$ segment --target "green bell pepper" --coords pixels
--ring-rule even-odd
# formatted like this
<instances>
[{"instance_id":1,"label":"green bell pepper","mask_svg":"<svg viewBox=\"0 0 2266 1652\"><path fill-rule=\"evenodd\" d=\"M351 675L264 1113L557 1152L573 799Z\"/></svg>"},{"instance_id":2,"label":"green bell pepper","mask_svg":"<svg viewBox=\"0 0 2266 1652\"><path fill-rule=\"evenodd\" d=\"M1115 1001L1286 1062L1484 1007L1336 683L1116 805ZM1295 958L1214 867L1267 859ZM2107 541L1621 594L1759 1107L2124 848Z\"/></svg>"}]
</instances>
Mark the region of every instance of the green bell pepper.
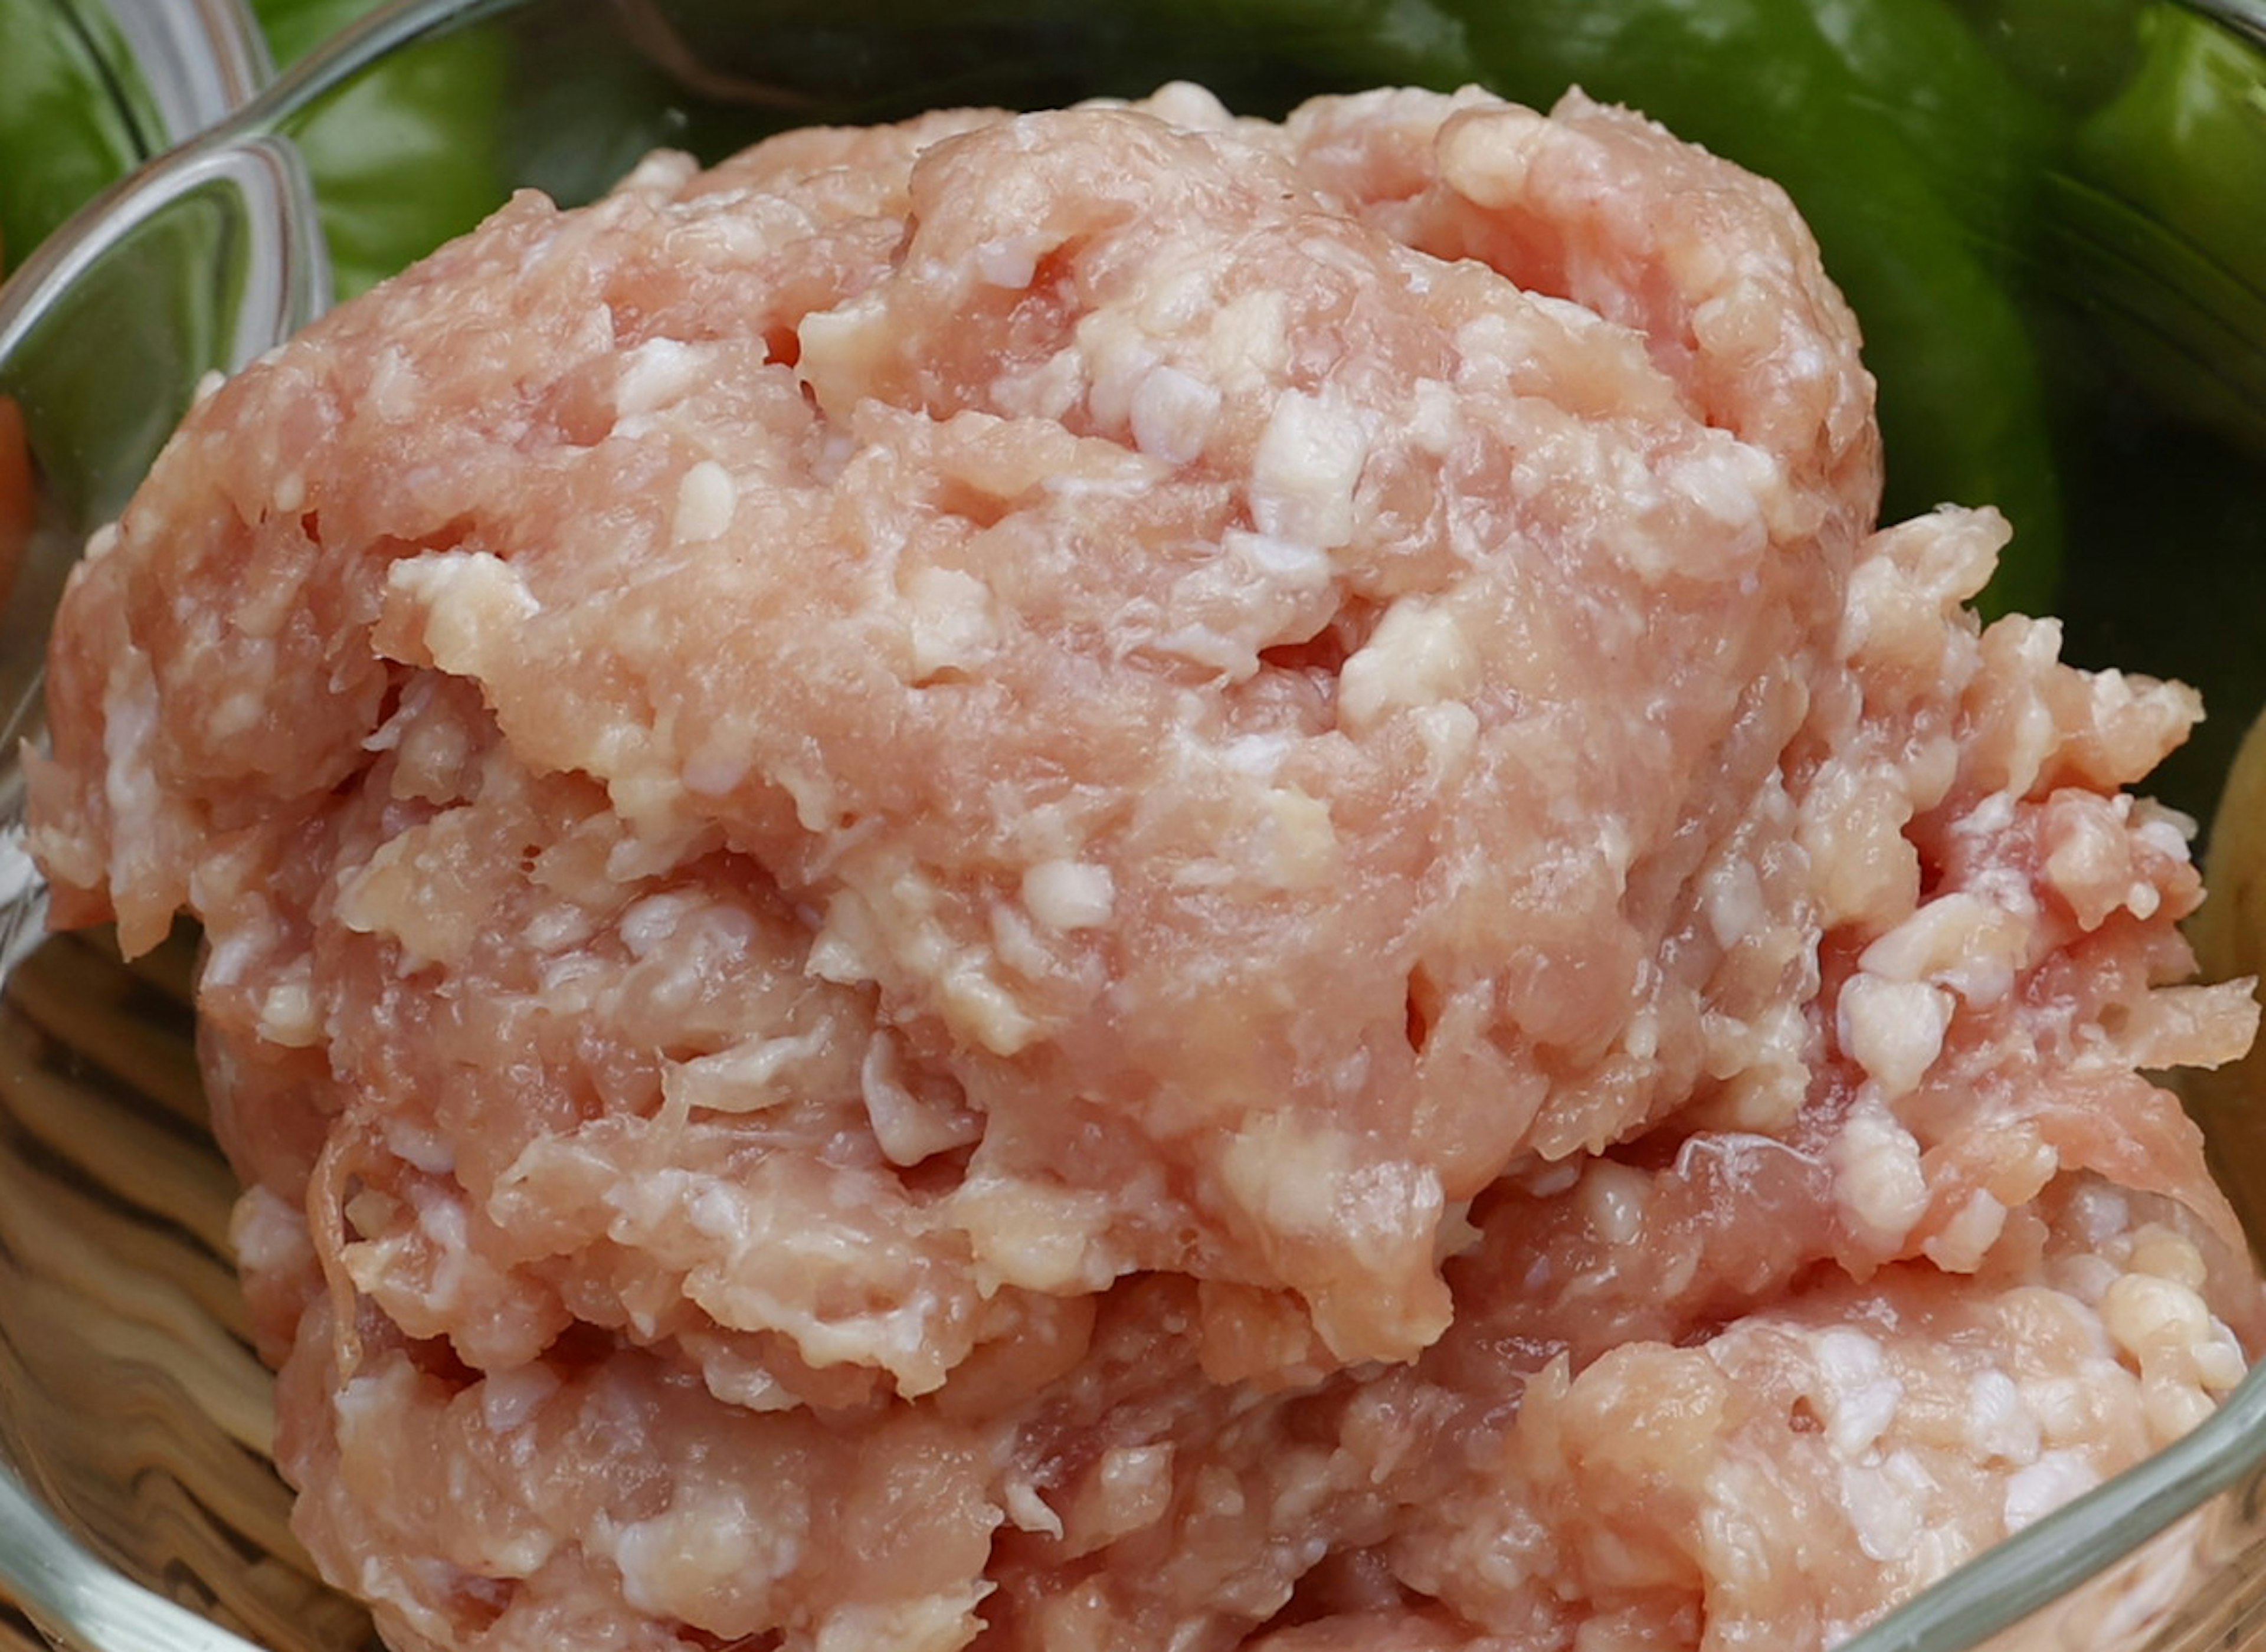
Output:
<instances>
[{"instance_id":1,"label":"green bell pepper","mask_svg":"<svg viewBox=\"0 0 2266 1652\"><path fill-rule=\"evenodd\" d=\"M2067 433L2072 504L2089 527L2072 559L2061 603L2073 658L2182 677L2203 691L2209 719L2152 780L2151 788L2198 815L2207 815L2245 725L2266 700L2266 657L2257 617L2266 617L2266 79L2257 50L2223 26L2168 0L2153 0L2138 12L2129 73L2076 129L2065 155L2043 182L2036 279L2064 318L2057 361L2067 403L2091 414Z\"/></svg>"},{"instance_id":2,"label":"green bell pepper","mask_svg":"<svg viewBox=\"0 0 2266 1652\"><path fill-rule=\"evenodd\" d=\"M57 8L0 4L0 252L10 264L19 263L31 249L87 200L133 165L153 143L152 121L124 102L105 75L92 42L69 24Z\"/></svg>"},{"instance_id":3,"label":"green bell pepper","mask_svg":"<svg viewBox=\"0 0 2266 1652\"><path fill-rule=\"evenodd\" d=\"M505 183L500 156L500 113L505 99L505 59L493 35L474 31L422 44L357 78L293 126L293 133L312 174L339 296L355 294L471 227L499 203ZM252 0L279 67L285 66L374 7L376 0Z\"/></svg>"}]
</instances>

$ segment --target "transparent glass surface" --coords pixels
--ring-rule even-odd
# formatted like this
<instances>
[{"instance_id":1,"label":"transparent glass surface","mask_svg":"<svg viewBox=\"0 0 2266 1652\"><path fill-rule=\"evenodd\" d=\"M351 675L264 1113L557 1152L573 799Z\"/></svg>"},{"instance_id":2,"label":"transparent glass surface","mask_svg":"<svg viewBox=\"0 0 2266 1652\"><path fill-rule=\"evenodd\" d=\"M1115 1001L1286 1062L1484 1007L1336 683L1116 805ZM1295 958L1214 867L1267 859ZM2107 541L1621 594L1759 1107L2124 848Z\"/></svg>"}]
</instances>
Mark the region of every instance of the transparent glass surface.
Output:
<instances>
[{"instance_id":1,"label":"transparent glass surface","mask_svg":"<svg viewBox=\"0 0 2266 1652\"><path fill-rule=\"evenodd\" d=\"M232 1180L205 1129L188 1002L193 935L128 967L99 935L43 939L38 881L21 849L17 740L39 737L38 654L63 574L91 532L116 511L201 380L279 342L347 284L448 228L401 206L398 179L367 163L369 125L391 114L379 75L428 89L420 133L458 195L493 200L515 183L588 200L657 143L717 157L765 131L812 120L888 118L949 101L1051 102L1192 77L1257 113L1318 90L1423 77L1444 12L1393 0L1222 13L1167 1L1004 0L948 9L873 0L464 0L393 6L268 87L265 55L230 0L0 4L11 27L55 22L112 63L120 121L150 152L219 121L207 135L143 169L53 238L0 290L0 455L38 477L36 515L0 537L0 1646L333 1652L376 1644L361 1610L319 1583L288 1531L289 1494L271 1470L267 1376L249 1348L228 1252ZM2067 546L2058 590L2073 657L2199 679L2219 709L2211 737L2166 780L2181 807L2207 812L2236 735L2266 696L2266 305L2239 237L2266 224L2266 108L2248 79L2266 49L2266 12L2237 0L2193 11L2101 4L2098 50L2037 43L2044 5L1967 0L2026 83L2094 110L2091 152L2042 156L2049 225L2007 225L2007 251L2049 400ZM2266 1377L2255 1376L2185 1441L1944 1581L1852 1644L1860 1652L2020 1646L2161 1652L2266 1644ZM2190 187L2166 171L2136 89L2203 61L2218 78L2183 89L2164 141L2177 145L2219 118L2250 121L2251 145ZM2246 1114L2199 1107L2255 1239L2266 1175ZM2148 513L2170 496L2199 502L2175 545L2151 541ZM2170 579L2183 591L2177 605L2134 596Z\"/></svg>"}]
</instances>

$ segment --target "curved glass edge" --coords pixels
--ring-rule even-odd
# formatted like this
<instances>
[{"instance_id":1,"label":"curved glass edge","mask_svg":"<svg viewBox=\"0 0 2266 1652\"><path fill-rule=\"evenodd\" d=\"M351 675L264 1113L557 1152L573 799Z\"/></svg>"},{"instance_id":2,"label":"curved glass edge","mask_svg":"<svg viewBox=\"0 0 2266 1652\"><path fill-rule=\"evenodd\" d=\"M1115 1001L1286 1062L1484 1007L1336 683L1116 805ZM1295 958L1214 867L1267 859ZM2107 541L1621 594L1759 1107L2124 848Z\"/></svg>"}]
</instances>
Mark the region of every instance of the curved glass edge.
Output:
<instances>
[{"instance_id":1,"label":"curved glass edge","mask_svg":"<svg viewBox=\"0 0 2266 1652\"><path fill-rule=\"evenodd\" d=\"M380 59L426 40L522 9L532 0L393 0L347 29L273 82L213 136L223 143L275 131L291 118Z\"/></svg>"},{"instance_id":2,"label":"curved glass edge","mask_svg":"<svg viewBox=\"0 0 2266 1652\"><path fill-rule=\"evenodd\" d=\"M12 390L40 347L40 331L99 270L174 204L205 193L232 200L227 212L243 232L233 262L239 281L218 360L173 365L193 381L207 367L230 371L285 340L327 307L332 291L328 258L311 188L296 150L278 129L294 115L384 55L428 37L517 8L527 0L402 0L371 14L278 80L270 80L264 41L238 0L86 0L118 31L143 66L173 65L151 73L172 113L166 119L190 124L184 141L84 206L0 285L0 395ZM0 979L41 929L45 892L22 843L20 741L37 737L40 662L29 659L0 671ZM40 557L48 586L59 594L62 563L76 557L50 548ZM97 524L83 520L63 525L62 537L76 541Z\"/></svg>"},{"instance_id":3,"label":"curved glass edge","mask_svg":"<svg viewBox=\"0 0 2266 1652\"><path fill-rule=\"evenodd\" d=\"M2179 1440L1960 1568L1844 1644L1844 1652L1965 1652L2064 1596L2266 1465L2266 1362L2255 1367L2216 1412Z\"/></svg>"},{"instance_id":4,"label":"curved glass edge","mask_svg":"<svg viewBox=\"0 0 2266 1652\"><path fill-rule=\"evenodd\" d=\"M273 66L264 36L243 0L69 0L87 32L113 40L121 48L129 82L153 112L161 148L179 144L226 118L273 79Z\"/></svg>"},{"instance_id":5,"label":"curved glass edge","mask_svg":"<svg viewBox=\"0 0 2266 1652\"><path fill-rule=\"evenodd\" d=\"M133 346L151 417L131 427L63 428L40 486L39 521L13 574L0 637L11 642L0 662L0 826L15 821L22 779L18 742L38 735L42 649L21 647L27 632L43 634L86 535L119 511L208 370L230 371L283 341L320 313L330 295L327 258L305 169L288 138L256 135L191 144L135 173L39 248L0 294L0 395L86 411L91 380L98 393L112 347ZM0 932L23 928L33 891L21 888L23 866L0 869ZM73 322L90 293L116 304L121 327L90 347Z\"/></svg>"},{"instance_id":6,"label":"curved glass edge","mask_svg":"<svg viewBox=\"0 0 2266 1652\"><path fill-rule=\"evenodd\" d=\"M17 965L44 937L47 902L44 883L29 852L24 824L24 789L12 757L0 778L0 984L4 984Z\"/></svg>"},{"instance_id":7,"label":"curved glass edge","mask_svg":"<svg viewBox=\"0 0 2266 1652\"><path fill-rule=\"evenodd\" d=\"M2182 0L2189 9L2216 19L2262 48L2266 48L2266 0Z\"/></svg>"},{"instance_id":8,"label":"curved glass edge","mask_svg":"<svg viewBox=\"0 0 2266 1652\"><path fill-rule=\"evenodd\" d=\"M69 1652L257 1652L251 1643L121 1575L72 1539L4 1463L0 1463L0 1575L40 1632Z\"/></svg>"}]
</instances>

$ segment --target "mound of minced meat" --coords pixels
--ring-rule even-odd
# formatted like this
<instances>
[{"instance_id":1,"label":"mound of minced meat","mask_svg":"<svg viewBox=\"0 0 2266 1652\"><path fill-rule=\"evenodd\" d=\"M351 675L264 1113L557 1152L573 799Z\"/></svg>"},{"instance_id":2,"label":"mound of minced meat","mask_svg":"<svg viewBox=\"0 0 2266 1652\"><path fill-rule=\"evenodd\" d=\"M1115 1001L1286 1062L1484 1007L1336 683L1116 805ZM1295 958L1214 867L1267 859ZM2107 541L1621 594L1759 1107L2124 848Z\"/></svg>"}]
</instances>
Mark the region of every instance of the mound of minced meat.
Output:
<instances>
[{"instance_id":1,"label":"mound of minced meat","mask_svg":"<svg viewBox=\"0 0 2266 1652\"><path fill-rule=\"evenodd\" d=\"M2239 1377L2262 1329L2259 1290L2189 1125L2143 1071L2233 1057L2253 1031L2242 989L2186 987L2187 822L2125 793L2198 714L2185 689L2060 665L2052 623L1970 612L2007 529L1986 508L1876 529L1878 450L1857 330L1780 190L1579 94L1546 117L1475 92L1323 99L1269 126L1178 85L1144 103L788 135L708 171L662 154L583 211L530 197L208 395L73 583L51 659L52 757L35 763L36 842L66 922L113 917L129 950L201 919L202 1053L220 1134L247 1181L236 1232L307 1546L400 1648L1007 1649L1818 1647L2190 1427Z\"/></svg>"}]
</instances>

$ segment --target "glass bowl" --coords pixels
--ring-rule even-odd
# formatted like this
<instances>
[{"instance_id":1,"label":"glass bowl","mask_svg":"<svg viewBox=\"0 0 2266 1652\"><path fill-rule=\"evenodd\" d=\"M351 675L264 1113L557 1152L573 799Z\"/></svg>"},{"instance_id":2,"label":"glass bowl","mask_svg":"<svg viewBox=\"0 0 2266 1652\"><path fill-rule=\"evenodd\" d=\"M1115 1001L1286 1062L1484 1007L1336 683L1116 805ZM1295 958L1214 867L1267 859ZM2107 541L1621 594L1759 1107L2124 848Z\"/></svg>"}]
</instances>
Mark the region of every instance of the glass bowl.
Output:
<instances>
[{"instance_id":1,"label":"glass bowl","mask_svg":"<svg viewBox=\"0 0 2266 1652\"><path fill-rule=\"evenodd\" d=\"M320 1583L288 1531L289 1495L271 1469L268 1377L251 1350L228 1250L233 1181L205 1128L188 1005L192 937L127 966L99 935L43 939L38 880L22 850L17 741L39 738L38 653L62 575L90 531L115 514L206 374L233 369L287 336L331 298L427 249L519 183L585 201L660 143L716 157L764 132L820 119L887 119L949 102L1049 103L1195 77L1250 113L1276 113L1305 93L1385 81L1456 80L1476 52L1506 94L1544 104L1574 77L1790 185L1869 328L1890 441L1904 508L1943 496L2009 499L2029 552L1985 603L2055 605L2075 661L2183 676L2205 689L2214 720L2158 780L2175 805L2206 818L2240 735L2266 696L2266 6L2250 0L1908 0L1909 37L1865 34L1875 10L1823 0L1714 7L1676 0L1279 0L1222 11L1165 0L990 0L947 11L882 0L405 0L269 83L262 39L231 0L0 0L0 40L66 40L116 142L102 171L139 170L42 245L0 292L0 386L40 484L37 515L0 536L0 1647L333 1652L377 1645L362 1611ZM1852 1652L2014 1645L2159 1652L2266 1644L2266 1374L2255 1374L2186 1439L1942 1581L1851 1643ZM1730 98L1700 17L1724 33L1806 28L1844 77L1819 126L1788 128L1773 111L1816 57L1754 66ZM2197 1104L2255 1240L2266 1232L2266 1166L2239 1104ZM1917 160L1894 177L1820 148L1883 130Z\"/></svg>"}]
</instances>

